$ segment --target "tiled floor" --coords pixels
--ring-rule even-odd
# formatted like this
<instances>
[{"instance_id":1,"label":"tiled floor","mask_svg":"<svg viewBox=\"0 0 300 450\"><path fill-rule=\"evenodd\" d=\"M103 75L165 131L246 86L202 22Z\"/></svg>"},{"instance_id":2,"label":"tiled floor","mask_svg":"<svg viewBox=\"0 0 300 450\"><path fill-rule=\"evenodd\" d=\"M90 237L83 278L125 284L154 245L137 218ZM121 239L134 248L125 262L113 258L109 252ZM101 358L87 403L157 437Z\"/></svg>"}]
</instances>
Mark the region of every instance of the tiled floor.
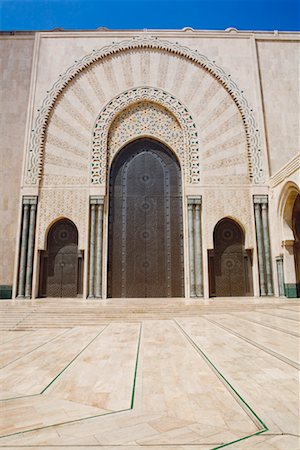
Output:
<instances>
[{"instance_id":1,"label":"tiled floor","mask_svg":"<svg viewBox=\"0 0 300 450\"><path fill-rule=\"evenodd\" d=\"M157 299L141 300L114 300L110 302L48 299L35 301L1 301L0 397L1 401L0 448L13 449L67 449L170 450L205 450L226 447L231 449L300 450L299 385L299 363L300 309L298 300L240 298L193 301Z\"/></svg>"}]
</instances>

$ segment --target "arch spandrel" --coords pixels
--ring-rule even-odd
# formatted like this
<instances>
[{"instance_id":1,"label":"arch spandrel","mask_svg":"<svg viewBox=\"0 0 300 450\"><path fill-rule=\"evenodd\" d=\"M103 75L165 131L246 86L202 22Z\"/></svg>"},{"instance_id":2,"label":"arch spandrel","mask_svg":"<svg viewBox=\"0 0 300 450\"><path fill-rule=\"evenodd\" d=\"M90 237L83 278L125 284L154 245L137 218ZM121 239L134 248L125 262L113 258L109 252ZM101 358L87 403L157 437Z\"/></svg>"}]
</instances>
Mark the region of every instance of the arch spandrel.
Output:
<instances>
[{"instance_id":1,"label":"arch spandrel","mask_svg":"<svg viewBox=\"0 0 300 450\"><path fill-rule=\"evenodd\" d=\"M220 68L196 51L191 50L178 44L150 37L141 36L127 41L122 41L92 52L77 62L63 74L59 78L47 95L40 110L33 129L30 146L28 150L26 167L25 184L32 185L37 185L43 174L45 144L48 145L46 131L52 119L51 114L57 99L61 97L61 106L65 105L68 115L74 119L75 126L80 123L79 114L86 111L85 120L92 134L92 115L101 109L107 101L125 90L132 89L140 82L153 84L156 88L171 92L175 92L178 97L184 99L184 103L189 104L186 99L199 99L199 107L212 108L214 104L212 100L218 92L224 91L236 109L236 116L228 117L228 127L233 120L237 120L235 133L230 138L236 141L243 130L245 137L237 144L246 156L248 167L248 173L242 170L243 162L230 156L226 168L227 174L232 171L231 166L238 165L238 173L233 173L231 182L237 184L238 175L241 183L246 177L256 183L261 183L264 179L259 133L255 121L253 113L242 93L228 75ZM183 65L192 68L198 67L205 80L208 76L212 81L202 92L188 85L185 72L179 73ZM151 70L151 80L146 80L145 70L126 72L126 68L129 63L126 58L132 51L146 68L154 59L155 63ZM159 65L155 59L165 56L169 60L165 70L173 71L176 63L177 72L173 78L173 86L169 85L171 77L166 73L161 76L152 70L158 70ZM220 110L216 111L215 116L211 108L213 122L216 120L216 130L220 129L222 124L224 136L229 137ZM216 146L221 148L222 152L236 144L226 141L225 145L215 132L214 137ZM221 170L222 162L210 161L207 170L216 175ZM109 79L109 73L113 70L115 75L113 79ZM102 74L107 74L101 79L97 71L101 69ZM60 172L54 168L60 163L56 161L53 165L54 171ZM206 151L215 152L215 148L206 148ZM91 97L96 104L88 104ZM119 61L124 58L124 65ZM205 88L205 83L198 83ZM115 72L117 65L120 70ZM206 100L202 105L202 98ZM193 116L197 123L198 118ZM64 104L65 99L68 103Z\"/></svg>"}]
</instances>

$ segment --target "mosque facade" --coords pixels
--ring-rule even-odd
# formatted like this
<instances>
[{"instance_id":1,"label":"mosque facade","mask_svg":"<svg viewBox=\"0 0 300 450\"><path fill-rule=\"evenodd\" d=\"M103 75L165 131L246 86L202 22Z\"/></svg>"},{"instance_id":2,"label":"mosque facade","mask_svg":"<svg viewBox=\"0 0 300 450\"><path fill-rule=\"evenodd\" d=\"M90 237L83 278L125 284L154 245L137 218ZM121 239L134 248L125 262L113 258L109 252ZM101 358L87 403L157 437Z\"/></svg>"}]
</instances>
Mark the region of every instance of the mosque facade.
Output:
<instances>
[{"instance_id":1,"label":"mosque facade","mask_svg":"<svg viewBox=\"0 0 300 450\"><path fill-rule=\"evenodd\" d=\"M2 122L1 157L0 286L1 298L26 299L44 297L62 297L91 299L128 298L161 298L258 297L300 297L300 191L299 122L299 33L279 32L242 32L232 28L222 31L202 31L185 28L181 30L116 31L104 29L92 31L62 31L1 33L2 79Z\"/></svg>"}]
</instances>

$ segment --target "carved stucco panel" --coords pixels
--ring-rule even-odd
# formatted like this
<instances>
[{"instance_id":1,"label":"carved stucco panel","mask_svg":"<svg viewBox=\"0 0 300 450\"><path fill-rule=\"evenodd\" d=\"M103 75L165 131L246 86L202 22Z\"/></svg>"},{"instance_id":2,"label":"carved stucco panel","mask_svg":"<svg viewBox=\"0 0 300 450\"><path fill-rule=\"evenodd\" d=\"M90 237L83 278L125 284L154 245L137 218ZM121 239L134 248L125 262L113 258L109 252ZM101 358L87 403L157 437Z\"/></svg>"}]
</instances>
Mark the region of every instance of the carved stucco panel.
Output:
<instances>
[{"instance_id":1,"label":"carved stucco panel","mask_svg":"<svg viewBox=\"0 0 300 450\"><path fill-rule=\"evenodd\" d=\"M253 216L253 202L251 192L247 189L206 189L203 195L202 202L203 231L203 235L206 236L208 248L213 248L213 231L218 221L225 217L229 217L238 221L239 223L245 231L245 242L246 248L255 248L255 238Z\"/></svg>"},{"instance_id":2,"label":"carved stucco panel","mask_svg":"<svg viewBox=\"0 0 300 450\"><path fill-rule=\"evenodd\" d=\"M88 212L88 191L85 189L41 189L39 199L38 236L38 248L43 249L45 248L49 226L55 221L60 218L67 218L73 221L78 229L79 241L79 248L84 249L86 245L87 227L86 219Z\"/></svg>"},{"instance_id":3,"label":"carved stucco panel","mask_svg":"<svg viewBox=\"0 0 300 450\"><path fill-rule=\"evenodd\" d=\"M160 127L159 122L154 122L155 118L160 120L164 115L163 121L170 121L173 114L179 126L176 131L177 136L181 128L181 138L175 142L176 148L183 148L179 152L178 156L182 155L182 164L186 169L186 182L190 184L196 184L200 182L200 151L196 126L188 110L173 96L159 89L144 87L139 87L125 92L113 99L101 112L96 122L94 134L92 154L91 184L104 184L106 179L107 167L107 150L110 127L118 114L134 104L138 104L142 102L149 108L151 103L157 105L156 107L152 106L148 117L148 122L153 132L155 127L166 135L165 125ZM135 111L140 119L142 115L148 115L145 107L140 107L143 109ZM135 124L128 124L127 131L129 126L137 126L136 133L140 124L138 119ZM152 115L152 124L151 121L151 113Z\"/></svg>"},{"instance_id":4,"label":"carved stucco panel","mask_svg":"<svg viewBox=\"0 0 300 450\"><path fill-rule=\"evenodd\" d=\"M176 154L180 161L183 172L185 171L185 154L183 130L174 115L159 105L143 101L129 107L119 114L113 122L110 128L108 136L108 157L110 162L118 150L128 142L136 138L143 136L153 137L166 143Z\"/></svg>"}]
</instances>

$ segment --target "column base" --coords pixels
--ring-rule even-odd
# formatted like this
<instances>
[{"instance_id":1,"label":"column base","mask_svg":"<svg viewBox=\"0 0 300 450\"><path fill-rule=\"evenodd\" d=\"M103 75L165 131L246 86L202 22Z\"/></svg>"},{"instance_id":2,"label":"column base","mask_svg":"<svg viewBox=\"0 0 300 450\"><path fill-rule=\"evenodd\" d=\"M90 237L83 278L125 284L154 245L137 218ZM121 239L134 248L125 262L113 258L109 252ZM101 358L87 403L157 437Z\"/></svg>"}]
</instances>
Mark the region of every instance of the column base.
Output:
<instances>
[{"instance_id":1,"label":"column base","mask_svg":"<svg viewBox=\"0 0 300 450\"><path fill-rule=\"evenodd\" d=\"M10 285L0 285L0 299L11 299L12 297L12 286Z\"/></svg>"},{"instance_id":2,"label":"column base","mask_svg":"<svg viewBox=\"0 0 300 450\"><path fill-rule=\"evenodd\" d=\"M286 283L284 284L285 296L288 298L296 298L300 297L300 285L296 283Z\"/></svg>"}]
</instances>

